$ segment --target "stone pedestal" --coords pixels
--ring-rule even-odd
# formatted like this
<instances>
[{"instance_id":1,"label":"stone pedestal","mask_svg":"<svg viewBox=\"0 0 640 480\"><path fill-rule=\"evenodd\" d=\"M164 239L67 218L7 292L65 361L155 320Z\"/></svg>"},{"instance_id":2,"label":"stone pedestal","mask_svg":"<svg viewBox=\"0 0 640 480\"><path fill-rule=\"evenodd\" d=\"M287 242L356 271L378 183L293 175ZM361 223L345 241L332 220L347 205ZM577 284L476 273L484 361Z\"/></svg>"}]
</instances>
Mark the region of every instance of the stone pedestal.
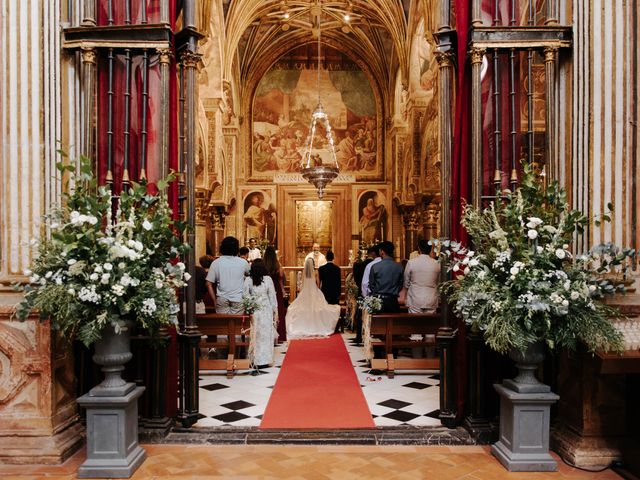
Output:
<instances>
[{"instance_id":1,"label":"stone pedestal","mask_svg":"<svg viewBox=\"0 0 640 480\"><path fill-rule=\"evenodd\" d=\"M509 471L557 471L557 464L549 453L550 405L558 400L559 396L552 393L543 392L533 393L520 393L501 385L493 385L501 398L500 411L500 430L499 441L492 446L491 451Z\"/></svg>"},{"instance_id":2,"label":"stone pedestal","mask_svg":"<svg viewBox=\"0 0 640 480\"><path fill-rule=\"evenodd\" d=\"M78 478L129 478L146 458L146 452L138 445L138 412L137 401L144 391L144 387L134 387L126 395L118 396L94 396L87 394L77 399L78 404L86 409L87 447L87 459L80 467L78 471Z\"/></svg>"},{"instance_id":3,"label":"stone pedestal","mask_svg":"<svg viewBox=\"0 0 640 480\"><path fill-rule=\"evenodd\" d=\"M83 445L83 429L79 422L76 406L72 355L68 345L60 344L52 334L48 322L40 322L37 316L24 322L10 320L14 305L20 298L16 294L4 296L0 295L0 464L60 464Z\"/></svg>"}]
</instances>

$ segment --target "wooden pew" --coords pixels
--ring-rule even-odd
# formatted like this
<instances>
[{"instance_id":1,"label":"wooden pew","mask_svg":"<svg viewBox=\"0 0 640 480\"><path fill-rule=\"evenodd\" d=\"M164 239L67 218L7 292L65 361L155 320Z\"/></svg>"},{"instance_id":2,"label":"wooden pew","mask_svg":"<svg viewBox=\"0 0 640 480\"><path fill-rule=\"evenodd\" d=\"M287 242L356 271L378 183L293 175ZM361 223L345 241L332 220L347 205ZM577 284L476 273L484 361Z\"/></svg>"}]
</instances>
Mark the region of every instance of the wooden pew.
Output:
<instances>
[{"instance_id":1,"label":"wooden pew","mask_svg":"<svg viewBox=\"0 0 640 480\"><path fill-rule=\"evenodd\" d=\"M371 365L372 369L386 370L389 378L393 378L395 370L415 370L419 369L438 370L440 366L440 358L395 358L393 354L393 348L421 348L427 346L435 346L435 341L423 340L414 342L407 337L412 334L431 335L435 336L442 325L441 315L437 313L426 314L393 313L395 314L375 314L371 316L370 334L384 339L371 341L373 347L384 347L385 358L371 358Z\"/></svg>"},{"instance_id":2,"label":"wooden pew","mask_svg":"<svg viewBox=\"0 0 640 480\"><path fill-rule=\"evenodd\" d=\"M247 334L251 324L251 315L237 315L208 313L206 314L200 314L195 316L199 332L203 335L210 336L214 336L215 342L204 337L200 343L200 348L228 348L228 352L227 359L216 359L200 358L200 370L226 370L228 378L233 378L237 370L250 368L250 360L246 358L236 358L236 352L239 347L244 347L248 350L249 342ZM227 337L227 342L220 341L220 337ZM236 336L242 336L242 341L236 341Z\"/></svg>"}]
</instances>

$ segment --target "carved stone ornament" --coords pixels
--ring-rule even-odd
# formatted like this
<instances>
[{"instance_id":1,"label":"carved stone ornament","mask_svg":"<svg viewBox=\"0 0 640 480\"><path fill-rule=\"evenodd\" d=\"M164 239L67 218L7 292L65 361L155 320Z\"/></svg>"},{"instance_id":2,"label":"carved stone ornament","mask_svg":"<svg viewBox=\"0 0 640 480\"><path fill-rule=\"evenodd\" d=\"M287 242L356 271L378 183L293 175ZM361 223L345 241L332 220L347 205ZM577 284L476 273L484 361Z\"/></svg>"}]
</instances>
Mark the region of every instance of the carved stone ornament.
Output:
<instances>
[{"instance_id":1,"label":"carved stone ornament","mask_svg":"<svg viewBox=\"0 0 640 480\"><path fill-rule=\"evenodd\" d=\"M82 62L85 64L91 64L95 65L97 62L97 56L96 49L94 48L82 48L81 57L82 55Z\"/></svg>"},{"instance_id":2,"label":"carved stone ornament","mask_svg":"<svg viewBox=\"0 0 640 480\"><path fill-rule=\"evenodd\" d=\"M559 50L558 47L553 47L549 46L544 48L544 59L545 63L554 62L555 62L558 50Z\"/></svg>"},{"instance_id":3,"label":"carved stone ornament","mask_svg":"<svg viewBox=\"0 0 640 480\"><path fill-rule=\"evenodd\" d=\"M470 50L469 54L471 59L471 64L481 64L486 51L486 48L474 47Z\"/></svg>"},{"instance_id":4,"label":"carved stone ornament","mask_svg":"<svg viewBox=\"0 0 640 480\"><path fill-rule=\"evenodd\" d=\"M170 64L173 56L173 53L171 49L157 49L157 53L159 56L159 62L162 64Z\"/></svg>"},{"instance_id":5,"label":"carved stone ornament","mask_svg":"<svg viewBox=\"0 0 640 480\"><path fill-rule=\"evenodd\" d=\"M201 61L201 55L197 53L189 51L184 51L181 55L180 59L185 68L196 68L200 65Z\"/></svg>"},{"instance_id":6,"label":"carved stone ornament","mask_svg":"<svg viewBox=\"0 0 640 480\"><path fill-rule=\"evenodd\" d=\"M212 228L218 230L224 230L225 226L226 215L224 207L220 206L212 206L209 211L209 214Z\"/></svg>"},{"instance_id":7,"label":"carved stone ornament","mask_svg":"<svg viewBox=\"0 0 640 480\"><path fill-rule=\"evenodd\" d=\"M436 52L435 56L440 68L451 67L453 66L454 55L450 52Z\"/></svg>"}]
</instances>

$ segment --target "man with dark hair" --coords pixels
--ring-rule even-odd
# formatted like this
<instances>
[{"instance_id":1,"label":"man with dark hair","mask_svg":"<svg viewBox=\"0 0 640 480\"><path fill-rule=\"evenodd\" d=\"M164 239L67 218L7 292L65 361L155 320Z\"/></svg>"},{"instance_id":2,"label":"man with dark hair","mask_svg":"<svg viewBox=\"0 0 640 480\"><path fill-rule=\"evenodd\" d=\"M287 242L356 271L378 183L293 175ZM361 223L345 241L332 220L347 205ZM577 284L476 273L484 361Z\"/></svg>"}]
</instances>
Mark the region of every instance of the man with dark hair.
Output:
<instances>
[{"instance_id":1,"label":"man with dark hair","mask_svg":"<svg viewBox=\"0 0 640 480\"><path fill-rule=\"evenodd\" d=\"M353 266L353 277L358 289L358 296L363 298L363 279L368 266L371 264L374 259L378 257L376 246L370 246L367 250L367 257L362 261L357 261ZM362 312L358 307L356 310L354 322L354 329L356 336L353 340L353 343L358 344L363 343L362 334Z\"/></svg>"},{"instance_id":2,"label":"man with dark hair","mask_svg":"<svg viewBox=\"0 0 640 480\"><path fill-rule=\"evenodd\" d=\"M255 238L250 238L249 243L247 261L251 262L256 259L262 257L260 249L257 246L257 242Z\"/></svg>"},{"instance_id":3,"label":"man with dark hair","mask_svg":"<svg viewBox=\"0 0 640 480\"><path fill-rule=\"evenodd\" d=\"M248 258L250 252L248 247L244 246L242 247L240 247L238 255L241 259L242 258L248 262L249 261Z\"/></svg>"},{"instance_id":4,"label":"man with dark hair","mask_svg":"<svg viewBox=\"0 0 640 480\"><path fill-rule=\"evenodd\" d=\"M369 287L371 267L381 261L380 252L380 244L376 244L368 249L368 254L372 260L366 267L362 278L361 289L362 296L365 297L370 295L370 289Z\"/></svg>"},{"instance_id":5,"label":"man with dark hair","mask_svg":"<svg viewBox=\"0 0 640 480\"><path fill-rule=\"evenodd\" d=\"M212 255L204 255L199 258L200 265L196 265L195 270L195 282L196 292L195 296L196 304L196 309L195 313L198 314L205 313L205 299L207 292L208 294L207 287L206 277L209 268L214 259Z\"/></svg>"},{"instance_id":6,"label":"man with dark hair","mask_svg":"<svg viewBox=\"0 0 640 480\"><path fill-rule=\"evenodd\" d=\"M382 304L381 313L394 313L399 311L398 297L403 285L403 277L402 266L393 260L394 244L389 241L385 241L380 244L380 256L381 260L375 264L372 263L369 284L370 295L377 296L382 299Z\"/></svg>"},{"instance_id":7,"label":"man with dark hair","mask_svg":"<svg viewBox=\"0 0 640 480\"><path fill-rule=\"evenodd\" d=\"M340 267L339 267L333 263L334 257L333 251L329 250L326 254L327 263L319 268L318 271L320 283L320 288L323 293L325 298L329 304L338 304L339 302L341 291L341 276Z\"/></svg>"},{"instance_id":8,"label":"man with dark hair","mask_svg":"<svg viewBox=\"0 0 640 480\"><path fill-rule=\"evenodd\" d=\"M230 236L224 238L220 245L220 252L221 256L212 263L206 278L207 282L207 288L216 307L216 313L237 314L243 313L242 302L244 278L249 273L250 267L246 261L238 256L239 250L239 241L234 237ZM216 292L214 292L213 285L216 284Z\"/></svg>"}]
</instances>

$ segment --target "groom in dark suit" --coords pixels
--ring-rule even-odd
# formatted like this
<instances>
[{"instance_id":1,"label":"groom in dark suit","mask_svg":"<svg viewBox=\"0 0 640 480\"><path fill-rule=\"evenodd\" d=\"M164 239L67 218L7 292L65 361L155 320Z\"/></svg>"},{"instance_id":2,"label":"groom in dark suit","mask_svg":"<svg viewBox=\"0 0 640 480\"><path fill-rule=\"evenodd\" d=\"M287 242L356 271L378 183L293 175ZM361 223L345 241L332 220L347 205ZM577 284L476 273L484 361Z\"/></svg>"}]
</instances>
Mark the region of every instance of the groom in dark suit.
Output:
<instances>
[{"instance_id":1,"label":"groom in dark suit","mask_svg":"<svg viewBox=\"0 0 640 480\"><path fill-rule=\"evenodd\" d=\"M341 276L340 267L339 267L333 263L334 257L333 251L329 250L326 254L327 263L318 269L320 284L320 288L328 304L338 304L340 299L341 289Z\"/></svg>"}]
</instances>

